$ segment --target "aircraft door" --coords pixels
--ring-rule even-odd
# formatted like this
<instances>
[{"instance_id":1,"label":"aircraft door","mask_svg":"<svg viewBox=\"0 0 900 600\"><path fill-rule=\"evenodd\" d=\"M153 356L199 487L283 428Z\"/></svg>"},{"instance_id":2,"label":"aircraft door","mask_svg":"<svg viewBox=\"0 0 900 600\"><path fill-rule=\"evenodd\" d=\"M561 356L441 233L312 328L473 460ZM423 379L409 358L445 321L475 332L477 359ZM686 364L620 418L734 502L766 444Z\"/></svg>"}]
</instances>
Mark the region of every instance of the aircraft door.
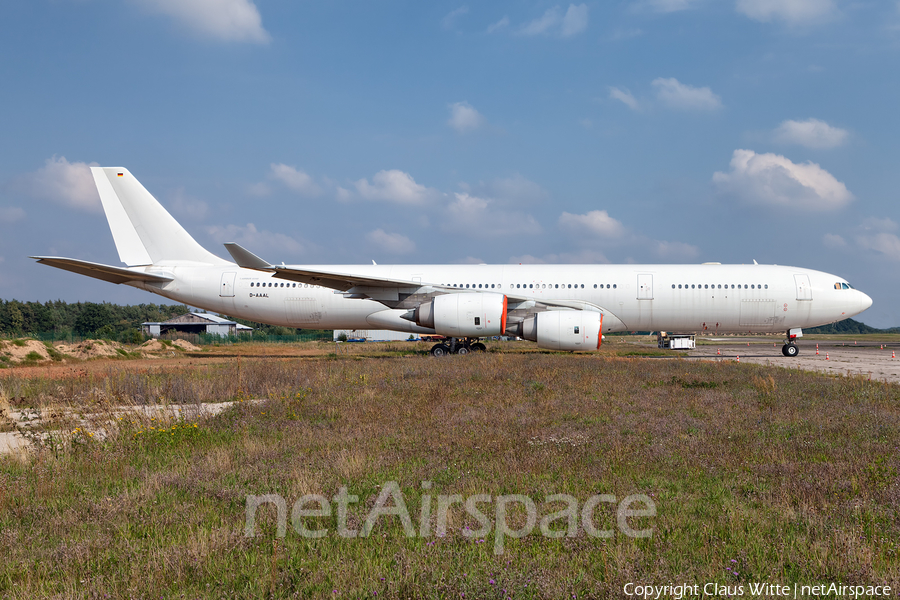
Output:
<instances>
[{"instance_id":1,"label":"aircraft door","mask_svg":"<svg viewBox=\"0 0 900 600\"><path fill-rule=\"evenodd\" d=\"M795 274L794 276L796 287L796 299L799 301L807 300L812 300L812 294L810 284L809 276L804 274Z\"/></svg>"},{"instance_id":2,"label":"aircraft door","mask_svg":"<svg viewBox=\"0 0 900 600\"><path fill-rule=\"evenodd\" d=\"M638 274L637 279L637 300L653 300L653 274Z\"/></svg>"},{"instance_id":3,"label":"aircraft door","mask_svg":"<svg viewBox=\"0 0 900 600\"><path fill-rule=\"evenodd\" d=\"M236 273L232 272L222 274L220 289L220 297L234 297L234 284L235 286Z\"/></svg>"}]
</instances>

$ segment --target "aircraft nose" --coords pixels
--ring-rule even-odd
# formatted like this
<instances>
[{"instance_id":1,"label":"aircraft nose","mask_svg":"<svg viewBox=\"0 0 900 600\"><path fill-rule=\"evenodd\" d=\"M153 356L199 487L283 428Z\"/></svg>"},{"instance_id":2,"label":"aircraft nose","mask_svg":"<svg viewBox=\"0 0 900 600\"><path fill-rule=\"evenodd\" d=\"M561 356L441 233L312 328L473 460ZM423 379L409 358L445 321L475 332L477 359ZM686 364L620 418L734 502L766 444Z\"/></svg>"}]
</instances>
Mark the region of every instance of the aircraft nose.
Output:
<instances>
[{"instance_id":1,"label":"aircraft nose","mask_svg":"<svg viewBox=\"0 0 900 600\"><path fill-rule=\"evenodd\" d=\"M860 312L864 311L870 307L873 303L872 299L866 293L860 292L861 297L860 300Z\"/></svg>"}]
</instances>

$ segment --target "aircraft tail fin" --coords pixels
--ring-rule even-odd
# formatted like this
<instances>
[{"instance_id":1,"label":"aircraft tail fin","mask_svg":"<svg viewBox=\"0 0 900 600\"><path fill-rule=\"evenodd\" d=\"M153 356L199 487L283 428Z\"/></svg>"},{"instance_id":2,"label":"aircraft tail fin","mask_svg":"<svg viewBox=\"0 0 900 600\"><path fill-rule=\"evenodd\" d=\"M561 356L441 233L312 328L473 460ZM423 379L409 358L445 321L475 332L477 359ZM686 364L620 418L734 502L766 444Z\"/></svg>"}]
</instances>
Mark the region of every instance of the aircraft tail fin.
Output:
<instances>
[{"instance_id":1,"label":"aircraft tail fin","mask_svg":"<svg viewBox=\"0 0 900 600\"><path fill-rule=\"evenodd\" d=\"M229 264L225 260L216 256L199 245L188 233L142 185L128 170L120 167L92 167L91 169L101 200L121 261L130 267L155 264L176 263Z\"/></svg>"}]
</instances>

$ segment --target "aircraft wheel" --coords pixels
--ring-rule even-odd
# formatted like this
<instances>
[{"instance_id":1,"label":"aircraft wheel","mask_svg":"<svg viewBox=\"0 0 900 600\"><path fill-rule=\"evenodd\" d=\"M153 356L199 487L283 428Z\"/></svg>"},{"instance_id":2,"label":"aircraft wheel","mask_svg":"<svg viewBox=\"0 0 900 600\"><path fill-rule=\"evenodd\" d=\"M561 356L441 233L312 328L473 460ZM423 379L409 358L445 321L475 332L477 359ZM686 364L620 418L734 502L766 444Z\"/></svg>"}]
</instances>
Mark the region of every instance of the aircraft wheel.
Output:
<instances>
[{"instance_id":1,"label":"aircraft wheel","mask_svg":"<svg viewBox=\"0 0 900 600\"><path fill-rule=\"evenodd\" d=\"M782 351L783 355L787 357L796 357L799 353L799 348L795 343L791 343L783 345Z\"/></svg>"},{"instance_id":2,"label":"aircraft wheel","mask_svg":"<svg viewBox=\"0 0 900 600\"><path fill-rule=\"evenodd\" d=\"M471 345L471 350L479 352L483 352L486 351L486 346L482 343L479 342Z\"/></svg>"},{"instance_id":3,"label":"aircraft wheel","mask_svg":"<svg viewBox=\"0 0 900 600\"><path fill-rule=\"evenodd\" d=\"M445 356L449 354L449 347L443 344L437 344L432 347L431 352L432 356L441 357Z\"/></svg>"},{"instance_id":4,"label":"aircraft wheel","mask_svg":"<svg viewBox=\"0 0 900 600\"><path fill-rule=\"evenodd\" d=\"M469 353L470 349L464 346L457 347L456 354L461 355L465 355Z\"/></svg>"}]
</instances>

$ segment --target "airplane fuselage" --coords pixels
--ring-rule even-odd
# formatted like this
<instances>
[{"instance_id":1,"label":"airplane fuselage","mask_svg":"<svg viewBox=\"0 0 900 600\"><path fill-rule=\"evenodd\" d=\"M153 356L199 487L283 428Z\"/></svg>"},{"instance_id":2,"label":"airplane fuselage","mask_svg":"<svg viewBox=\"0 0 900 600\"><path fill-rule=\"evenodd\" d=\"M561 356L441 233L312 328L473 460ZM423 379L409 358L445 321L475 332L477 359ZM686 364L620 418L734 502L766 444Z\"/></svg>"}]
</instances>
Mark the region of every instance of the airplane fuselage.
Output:
<instances>
[{"instance_id":1,"label":"airplane fuselage","mask_svg":"<svg viewBox=\"0 0 900 600\"><path fill-rule=\"evenodd\" d=\"M845 285L845 279L819 271L785 266L708 264L704 265L351 265L303 266L309 269L323 269L389 279L397 279L540 300L583 301L603 308L603 332L645 330L768 333L816 326L848 318L866 309L872 302L866 295ZM165 284L133 282L129 284L203 309L261 322L306 329L356 329L389 328L422 333L426 330L396 317L401 311L370 299L347 298L333 289L279 279L269 273L232 266L156 266L146 271L172 275L175 279Z\"/></svg>"}]
</instances>

